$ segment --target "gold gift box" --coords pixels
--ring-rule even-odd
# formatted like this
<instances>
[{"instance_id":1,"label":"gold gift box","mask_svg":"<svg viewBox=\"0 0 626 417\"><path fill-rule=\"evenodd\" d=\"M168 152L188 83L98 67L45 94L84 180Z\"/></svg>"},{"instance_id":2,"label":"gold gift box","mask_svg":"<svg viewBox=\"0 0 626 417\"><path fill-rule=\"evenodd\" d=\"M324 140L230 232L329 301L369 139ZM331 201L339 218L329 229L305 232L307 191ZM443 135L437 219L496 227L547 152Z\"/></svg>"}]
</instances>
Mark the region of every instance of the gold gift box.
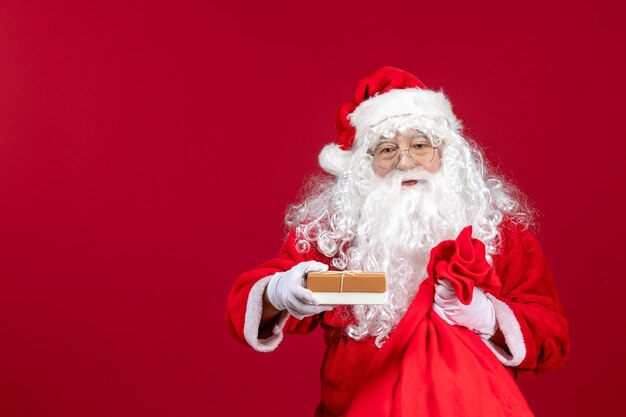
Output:
<instances>
[{"instance_id":1,"label":"gold gift box","mask_svg":"<svg viewBox=\"0 0 626 417\"><path fill-rule=\"evenodd\" d=\"M327 272L311 272L307 274L306 283L306 287L311 290L320 304L341 305L372 304L384 304L386 292L386 280L385 273L381 272L345 271L329 271Z\"/></svg>"}]
</instances>

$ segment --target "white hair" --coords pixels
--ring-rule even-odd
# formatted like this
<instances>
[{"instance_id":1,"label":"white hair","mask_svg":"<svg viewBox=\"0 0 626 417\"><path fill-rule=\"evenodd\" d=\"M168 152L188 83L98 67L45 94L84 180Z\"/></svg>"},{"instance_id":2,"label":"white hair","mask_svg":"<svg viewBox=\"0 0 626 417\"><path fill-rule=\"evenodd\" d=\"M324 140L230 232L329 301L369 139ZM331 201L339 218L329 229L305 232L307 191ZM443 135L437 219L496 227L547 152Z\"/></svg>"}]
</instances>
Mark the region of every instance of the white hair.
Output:
<instances>
[{"instance_id":1,"label":"white hair","mask_svg":"<svg viewBox=\"0 0 626 417\"><path fill-rule=\"evenodd\" d=\"M362 305L353 307L356 324L348 327L347 334L357 340L369 336L373 337L380 348L405 313L416 294L419 285L426 276L426 269L431 249L444 239L454 239L465 226L473 225L473 236L485 243L488 261L498 251L500 238L498 227L505 217L529 227L533 221L532 212L524 195L488 167L479 148L455 130L443 129L435 123L425 123L423 118L401 117L387 120L370 130L370 137L361 138L361 145L353 149L348 168L336 177L315 177L309 182L302 203L289 206L285 220L288 227L295 229L297 250L302 253L308 252L312 246L322 254L332 259L332 266L340 270L384 271L387 275L388 289L386 304L381 306ZM419 167L409 171L394 170L383 178L375 174L372 168L372 157L367 153L376 143L381 131L392 129L403 131L410 128L417 128L428 135L441 152L441 169L434 175ZM400 183L408 179L421 181L415 187L403 187Z\"/></svg>"}]
</instances>

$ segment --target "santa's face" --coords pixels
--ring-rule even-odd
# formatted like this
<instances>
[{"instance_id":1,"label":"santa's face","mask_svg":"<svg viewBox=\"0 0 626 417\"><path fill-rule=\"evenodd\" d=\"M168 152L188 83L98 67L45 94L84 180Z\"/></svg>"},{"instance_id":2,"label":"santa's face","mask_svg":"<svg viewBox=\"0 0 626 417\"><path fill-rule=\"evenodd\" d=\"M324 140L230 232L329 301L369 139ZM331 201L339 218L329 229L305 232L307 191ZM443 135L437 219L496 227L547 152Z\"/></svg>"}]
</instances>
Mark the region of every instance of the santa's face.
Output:
<instances>
[{"instance_id":1,"label":"santa's face","mask_svg":"<svg viewBox=\"0 0 626 417\"><path fill-rule=\"evenodd\" d=\"M432 174L436 173L439 169L441 160L440 149L433 146L431 141L422 133L415 129L410 129L405 132L397 133L391 137L381 137L375 147L370 151L375 160L372 165L374 172L380 177L385 177L395 170L404 171L414 170L417 168L422 169ZM402 187L412 187L420 183L418 180L408 179L402 182ZM379 157L383 163L376 163Z\"/></svg>"}]
</instances>

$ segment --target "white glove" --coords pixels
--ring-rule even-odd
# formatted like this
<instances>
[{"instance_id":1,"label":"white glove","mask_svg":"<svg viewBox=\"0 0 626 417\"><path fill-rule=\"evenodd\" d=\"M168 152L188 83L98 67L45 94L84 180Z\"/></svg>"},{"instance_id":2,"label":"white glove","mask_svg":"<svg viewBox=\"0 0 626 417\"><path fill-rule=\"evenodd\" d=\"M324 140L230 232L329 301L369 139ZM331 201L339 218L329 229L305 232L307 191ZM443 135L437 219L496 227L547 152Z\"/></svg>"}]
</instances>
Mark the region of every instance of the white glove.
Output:
<instances>
[{"instance_id":1,"label":"white glove","mask_svg":"<svg viewBox=\"0 0 626 417\"><path fill-rule=\"evenodd\" d=\"M498 329L498 324L495 315L495 310L491 301L485 295L483 290L474 286L472 300L469 305L463 305L452 289L452 285L449 281L444 279L439 281L435 286L435 292L434 301L432 308L441 318L449 324L463 326L479 334L481 338L488 339L493 336Z\"/></svg>"},{"instance_id":2,"label":"white glove","mask_svg":"<svg viewBox=\"0 0 626 417\"><path fill-rule=\"evenodd\" d=\"M278 310L287 310L290 314L299 319L318 314L322 312L332 310L333 307L328 305L320 306L310 290L304 288L304 277L307 272L319 272L328 270L328 266L322 263L314 261L308 261L299 263L288 271L276 273L270 280L266 288L268 298L271 304Z\"/></svg>"}]
</instances>

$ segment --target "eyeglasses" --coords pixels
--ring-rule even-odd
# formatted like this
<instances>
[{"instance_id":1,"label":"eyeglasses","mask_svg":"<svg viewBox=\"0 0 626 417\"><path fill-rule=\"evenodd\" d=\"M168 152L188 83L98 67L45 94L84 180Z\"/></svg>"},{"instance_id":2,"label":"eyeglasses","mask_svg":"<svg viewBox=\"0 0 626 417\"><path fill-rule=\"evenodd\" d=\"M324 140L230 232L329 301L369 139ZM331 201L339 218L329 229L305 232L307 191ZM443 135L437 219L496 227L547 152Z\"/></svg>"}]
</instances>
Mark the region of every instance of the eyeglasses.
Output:
<instances>
[{"instance_id":1,"label":"eyeglasses","mask_svg":"<svg viewBox=\"0 0 626 417\"><path fill-rule=\"evenodd\" d=\"M373 157L373 163L383 169L392 169L396 167L400 161L402 152L406 152L410 160L416 165L424 166L430 164L434 159L437 147L433 145L431 141L424 135L420 133L409 136L409 149L400 149L396 143L386 140L381 141L374 149L367 152Z\"/></svg>"}]
</instances>

